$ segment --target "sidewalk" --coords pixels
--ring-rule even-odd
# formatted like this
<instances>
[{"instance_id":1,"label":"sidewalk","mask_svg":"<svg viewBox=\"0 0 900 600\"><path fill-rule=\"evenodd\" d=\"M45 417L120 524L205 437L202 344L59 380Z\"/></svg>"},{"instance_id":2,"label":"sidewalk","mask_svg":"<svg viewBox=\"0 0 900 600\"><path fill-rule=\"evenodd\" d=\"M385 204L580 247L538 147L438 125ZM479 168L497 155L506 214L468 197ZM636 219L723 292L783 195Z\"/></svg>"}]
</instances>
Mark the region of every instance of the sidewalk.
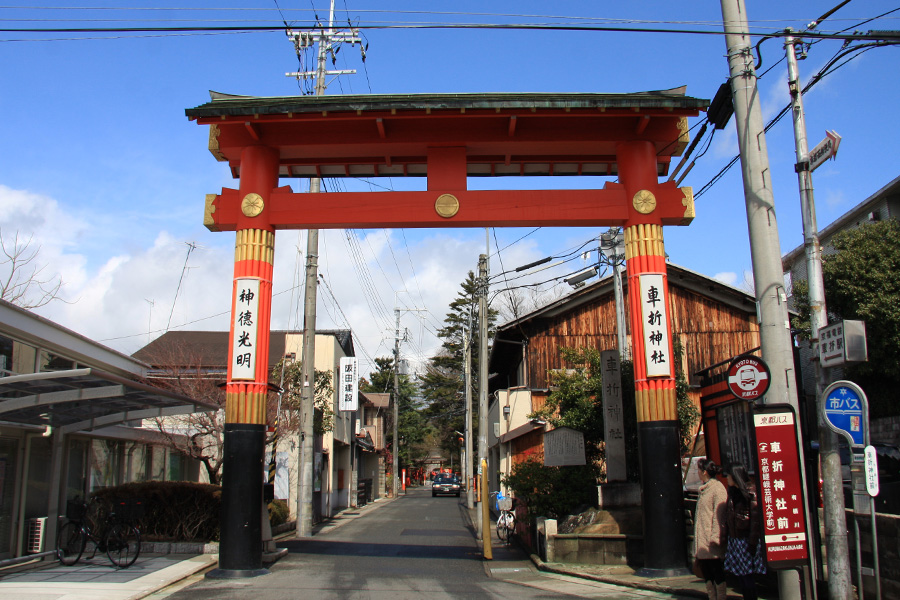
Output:
<instances>
[{"instance_id":1,"label":"sidewalk","mask_svg":"<svg viewBox=\"0 0 900 600\"><path fill-rule=\"evenodd\" d=\"M218 554L157 554L147 553L140 556L135 564L127 569L115 569L102 553L89 560L83 559L73 566L64 566L52 559L10 567L0 572L0 597L21 600L138 600L152 595L215 566L218 561ZM316 525L313 529L313 535L329 531L388 503L389 499L380 500L356 509L346 509L333 517ZM292 537L295 533L291 531L276 537L276 541Z\"/></svg>"}]
</instances>

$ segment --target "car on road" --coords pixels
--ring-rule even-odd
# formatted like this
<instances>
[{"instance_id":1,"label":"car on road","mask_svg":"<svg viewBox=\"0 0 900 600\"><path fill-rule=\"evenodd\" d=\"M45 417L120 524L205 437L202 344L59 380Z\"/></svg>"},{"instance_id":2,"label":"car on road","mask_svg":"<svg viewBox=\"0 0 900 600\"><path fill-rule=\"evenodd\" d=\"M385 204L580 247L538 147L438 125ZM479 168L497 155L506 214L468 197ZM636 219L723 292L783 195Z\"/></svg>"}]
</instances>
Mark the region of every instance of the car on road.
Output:
<instances>
[{"instance_id":1,"label":"car on road","mask_svg":"<svg viewBox=\"0 0 900 600\"><path fill-rule=\"evenodd\" d=\"M434 497L440 494L447 495L454 495L459 497L461 488L458 476L451 474L444 473L435 475L432 484L432 496Z\"/></svg>"}]
</instances>

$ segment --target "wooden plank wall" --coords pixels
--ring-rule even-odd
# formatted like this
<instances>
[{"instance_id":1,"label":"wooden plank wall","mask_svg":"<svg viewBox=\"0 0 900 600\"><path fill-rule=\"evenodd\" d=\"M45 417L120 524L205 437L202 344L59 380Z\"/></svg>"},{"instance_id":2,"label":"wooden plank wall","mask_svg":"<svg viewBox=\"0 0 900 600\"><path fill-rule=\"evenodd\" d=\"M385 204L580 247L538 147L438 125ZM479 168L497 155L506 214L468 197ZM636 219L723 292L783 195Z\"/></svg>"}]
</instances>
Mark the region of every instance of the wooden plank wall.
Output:
<instances>
[{"instance_id":1,"label":"wooden plank wall","mask_svg":"<svg viewBox=\"0 0 900 600\"><path fill-rule=\"evenodd\" d=\"M681 339L684 352L682 367L692 385L700 383L693 373L759 345L759 331L753 304L745 312L678 286L676 282L670 281L670 320L673 333ZM527 349L529 381L525 384L532 388L545 389L549 386L548 370L572 367L562 364L559 348L594 348L601 351L615 348L616 338L614 296L610 295L576 307L570 311L553 317L535 320L528 325L529 344ZM626 327L630 318L626 301ZM626 333L630 342L630 326Z\"/></svg>"}]
</instances>

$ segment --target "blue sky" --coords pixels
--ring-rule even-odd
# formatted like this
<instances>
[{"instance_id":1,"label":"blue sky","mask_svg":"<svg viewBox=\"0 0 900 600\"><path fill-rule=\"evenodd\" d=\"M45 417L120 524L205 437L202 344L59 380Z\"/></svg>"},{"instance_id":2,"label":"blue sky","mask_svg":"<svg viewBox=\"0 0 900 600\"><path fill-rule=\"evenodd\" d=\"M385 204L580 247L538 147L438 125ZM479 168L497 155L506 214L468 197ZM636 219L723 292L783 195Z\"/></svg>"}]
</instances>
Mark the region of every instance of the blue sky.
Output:
<instances>
[{"instance_id":1,"label":"blue sky","mask_svg":"<svg viewBox=\"0 0 900 600\"><path fill-rule=\"evenodd\" d=\"M283 75L299 68L294 48L283 32L210 34L48 33L0 32L0 57L3 157L0 167L0 231L7 243L15 233L31 238L46 275L60 274L65 302L53 302L38 313L129 354L168 328L227 329L234 234L209 232L202 226L203 196L237 184L207 151L207 129L187 121L183 110L208 101L208 90L261 97L301 94L296 81ZM711 99L728 74L724 39L718 35L584 31L405 29L363 29L369 47L364 65L357 47L342 47L336 67L359 72L330 81L327 93L549 92L626 93L687 85L687 95ZM334 296L320 285L319 328L352 327L363 359L389 354L393 346L393 308L428 308L428 313L403 312L403 327L410 331L403 355L418 361L435 352L435 332L460 284L485 248L485 230L323 231L320 270ZM823 227L897 176L898 47L870 50L825 77L804 98L810 147L832 129L844 136L837 156L813 174L819 227ZM337 19L367 25L425 23L544 23L702 30L722 29L719 2L423 2L337 0ZM84 3L60 0L48 10L0 7L0 28L230 25L309 24L315 11L323 21L329 8L322 0L165 1ZM666 229L666 247L672 262L740 287L751 267L740 170L736 166L697 201L697 218L690 227ZM802 243L792 127L785 117L767 135L782 253ZM531 230L498 229L491 233L492 273L565 252L600 234L596 229L545 229L521 238ZM278 233L273 328L299 327L297 269L304 264L305 235L301 232ZM752 32L769 33L789 27L800 29L838 3L747 2ZM759 85L765 121L789 102L782 42L775 39L763 43ZM871 23L857 24L898 7L884 0L849 3L822 24L818 31L899 29L900 10ZM698 191L738 152L733 121L715 136L684 183ZM799 67L804 83L842 47L839 40L814 43ZM551 181L472 181L471 187L492 185L536 187L573 185L556 177ZM544 299L569 291L565 284L543 292ZM400 189L425 182L376 181ZM361 290L368 277L378 298ZM290 180L296 190L305 189L306 181ZM347 181L348 188L365 186L365 182Z\"/></svg>"}]
</instances>

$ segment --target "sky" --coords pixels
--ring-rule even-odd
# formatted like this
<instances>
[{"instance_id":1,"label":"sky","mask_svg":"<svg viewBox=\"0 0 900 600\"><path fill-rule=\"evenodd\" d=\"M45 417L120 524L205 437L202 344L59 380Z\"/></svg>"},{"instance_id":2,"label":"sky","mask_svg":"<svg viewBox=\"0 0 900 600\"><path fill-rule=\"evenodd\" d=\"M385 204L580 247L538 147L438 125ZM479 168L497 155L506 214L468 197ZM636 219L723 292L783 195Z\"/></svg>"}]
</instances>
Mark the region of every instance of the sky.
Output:
<instances>
[{"instance_id":1,"label":"sky","mask_svg":"<svg viewBox=\"0 0 900 600\"><path fill-rule=\"evenodd\" d=\"M204 196L238 184L207 150L208 128L189 121L183 111L209 101L209 90L251 96L302 96L309 87L284 74L304 68L286 32L113 32L105 29L141 27L290 26L299 31L328 20L328 3L321 0L158 0L153 2L56 0L43 9L24 2L0 7L0 144L0 233L8 252L17 238L35 252L41 278L62 280L59 298L34 312L128 355L168 330L228 330L235 233L211 233L202 226ZM627 93L687 86L687 95L710 100L728 75L724 36L693 33L409 27L426 24L544 24L721 32L721 8L719 2L547 2L517 1L430 3L394 0L337 0L336 22L358 24L367 49L364 63L358 46L343 45L333 68L357 70L357 74L329 77L326 94L382 94L515 92ZM362 374L372 371L372 358L392 354L394 343L394 309L401 309L402 356L418 370L441 344L435 335L468 272L490 245L493 307L502 308L503 272L548 256L566 255L603 232L594 228L329 230L320 232L317 329L351 328ZM810 148L832 130L843 136L837 157L817 169L813 177L818 222L820 229L896 178L900 47L884 46L864 52L824 77L803 96ZM696 218L690 226L665 229L669 261L740 288L753 285L741 172L736 165L696 199ZM769 130L767 142L782 254L803 244L792 125L789 114ZM272 329L301 329L306 232L277 232ZM747 0L750 30L761 36L792 27L798 31L839 3L835 0L792 3ZM819 33L900 29L900 9L892 2L855 0L818 26ZM760 44L759 92L765 122L789 103L783 43L776 37ZM682 183L698 192L738 153L734 119L698 146L696 164ZM798 67L804 84L842 49L840 39L813 42ZM603 181L529 180L470 180L470 188L602 187ZM344 189L423 189L424 180L343 180ZM532 282L564 276L596 262L596 253L533 276ZM525 295L528 303L545 302L571 291L560 279ZM90 28L91 32L23 32L25 28ZM308 181L292 179L280 183L306 192ZM690 120L694 135L705 116ZM8 274L9 262L0 266L0 278Z\"/></svg>"}]
</instances>

